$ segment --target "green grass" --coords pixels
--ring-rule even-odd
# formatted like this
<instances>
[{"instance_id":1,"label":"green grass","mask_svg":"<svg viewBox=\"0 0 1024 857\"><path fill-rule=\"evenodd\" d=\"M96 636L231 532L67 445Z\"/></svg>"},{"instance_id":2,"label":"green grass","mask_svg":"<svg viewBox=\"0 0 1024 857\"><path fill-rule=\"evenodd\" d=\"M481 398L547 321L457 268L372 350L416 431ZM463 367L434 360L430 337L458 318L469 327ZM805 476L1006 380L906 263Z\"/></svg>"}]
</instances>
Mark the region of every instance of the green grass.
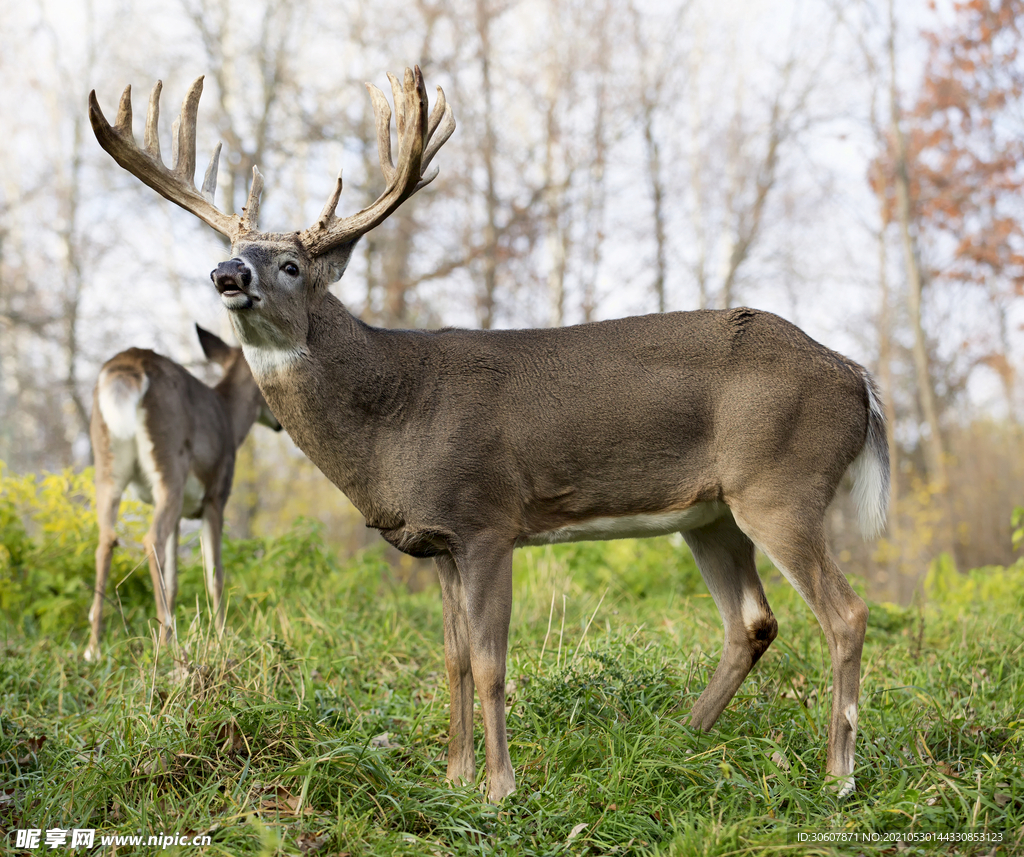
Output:
<instances>
[{"instance_id":1,"label":"green grass","mask_svg":"<svg viewBox=\"0 0 1024 857\"><path fill-rule=\"evenodd\" d=\"M1024 853L1024 569L988 570L964 578L938 568L929 586L933 596L920 610L873 605L864 660L855 795L841 802L822 788L830 690L827 649L817 625L798 597L766 566L767 591L780 624L779 636L709 735L685 727L686 713L710 677L721 646L721 622L684 548L666 539L519 551L509 662L508 724L519 789L498 808L485 804L477 787L451 788L444 783L448 707L439 594L388 590L374 552L343 564L324 546L316 529L304 525L275 542L236 542L229 545L229 632L219 643L210 634L198 568L185 566L178 612L180 650L156 650L150 637L153 605L144 587L121 586L121 614L113 607L101 663L83 663L89 581L61 590L77 607L43 631L32 613L5 614L0 636L0 832L12 851L18 828L94 828L104 833L211 836L209 847L168 847L167 854L473 855L638 854L681 855L940 853L989 855ZM99 847L91 853L155 853L159 848ZM876 837L874 844L833 841L852 834ZM477 726L478 762L482 770L482 729Z\"/></svg>"}]
</instances>

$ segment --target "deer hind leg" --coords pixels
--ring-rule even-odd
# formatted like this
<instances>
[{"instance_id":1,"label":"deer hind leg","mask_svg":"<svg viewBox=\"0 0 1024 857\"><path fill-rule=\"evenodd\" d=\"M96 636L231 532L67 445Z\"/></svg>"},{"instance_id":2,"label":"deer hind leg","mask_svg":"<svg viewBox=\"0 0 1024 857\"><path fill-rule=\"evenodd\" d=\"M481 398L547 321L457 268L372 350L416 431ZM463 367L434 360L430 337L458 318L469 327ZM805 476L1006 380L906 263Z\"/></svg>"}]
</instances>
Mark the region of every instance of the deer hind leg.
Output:
<instances>
[{"instance_id":1,"label":"deer hind leg","mask_svg":"<svg viewBox=\"0 0 1024 857\"><path fill-rule=\"evenodd\" d=\"M174 630L174 613L178 588L178 548L180 529L180 517L175 519L173 526L164 543L164 560L162 565L164 590L170 620L165 639L170 639Z\"/></svg>"},{"instance_id":2,"label":"deer hind leg","mask_svg":"<svg viewBox=\"0 0 1024 857\"><path fill-rule=\"evenodd\" d=\"M457 784L473 783L476 773L473 718L474 684L470 651L470 636L465 593L457 567L451 555L446 553L435 556L435 564L441 585L444 621L444 641L445 661L450 693L450 714L447 780Z\"/></svg>"},{"instance_id":3,"label":"deer hind leg","mask_svg":"<svg viewBox=\"0 0 1024 857\"><path fill-rule=\"evenodd\" d=\"M734 507L738 522L790 582L813 611L826 637L833 671L833 689L827 757L827 775L841 798L854 790L854 757L857 725L861 659L869 608L853 590L828 552L821 515L808 515L806 510L776 508L755 518L749 509L739 511Z\"/></svg>"},{"instance_id":4,"label":"deer hind leg","mask_svg":"<svg viewBox=\"0 0 1024 857\"><path fill-rule=\"evenodd\" d=\"M222 636L225 623L225 606L223 598L224 575L222 549L223 509L211 502L204 505L202 518L201 541L207 588L215 618L216 633Z\"/></svg>"},{"instance_id":5,"label":"deer hind leg","mask_svg":"<svg viewBox=\"0 0 1024 857\"><path fill-rule=\"evenodd\" d=\"M719 610L724 626L724 643L722 656L711 680L691 711L690 725L706 731L712 727L754 665L776 637L777 623L769 607L754 561L754 545L738 527L730 515L705 526L682 534L691 549L707 586Z\"/></svg>"},{"instance_id":6,"label":"deer hind leg","mask_svg":"<svg viewBox=\"0 0 1024 857\"><path fill-rule=\"evenodd\" d=\"M488 784L487 797L490 802L497 803L515 791L515 779L508 749L505 707L505 684L508 634L512 601L512 544L493 538L478 538L455 557L465 595L472 675L481 703L485 737L485 758Z\"/></svg>"},{"instance_id":7,"label":"deer hind leg","mask_svg":"<svg viewBox=\"0 0 1024 857\"><path fill-rule=\"evenodd\" d=\"M96 576L92 606L89 613L90 625L90 639L83 657L88 661L97 661L100 656L100 641L103 631L103 603L112 560L113 551L116 544L115 529L123 487L114 483L112 479L96 478L96 506L99 536L95 554Z\"/></svg>"},{"instance_id":8,"label":"deer hind leg","mask_svg":"<svg viewBox=\"0 0 1024 857\"><path fill-rule=\"evenodd\" d=\"M161 486L154 486L154 511L151 527L143 541L148 557L162 641L168 643L174 639L174 612L177 589L177 551L178 533L182 502L181 491L168 491Z\"/></svg>"}]
</instances>

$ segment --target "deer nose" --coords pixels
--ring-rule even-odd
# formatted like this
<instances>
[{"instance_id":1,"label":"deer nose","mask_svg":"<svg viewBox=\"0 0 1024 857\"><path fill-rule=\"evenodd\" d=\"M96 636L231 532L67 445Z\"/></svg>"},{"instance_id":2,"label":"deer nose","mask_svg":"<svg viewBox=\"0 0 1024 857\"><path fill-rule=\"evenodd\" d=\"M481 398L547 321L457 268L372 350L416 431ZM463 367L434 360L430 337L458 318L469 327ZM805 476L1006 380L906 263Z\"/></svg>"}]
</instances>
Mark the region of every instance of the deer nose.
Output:
<instances>
[{"instance_id":1,"label":"deer nose","mask_svg":"<svg viewBox=\"0 0 1024 857\"><path fill-rule=\"evenodd\" d=\"M220 294L230 291L242 291L252 282L252 272L243 260L235 258L221 263L212 271L210 276Z\"/></svg>"}]
</instances>

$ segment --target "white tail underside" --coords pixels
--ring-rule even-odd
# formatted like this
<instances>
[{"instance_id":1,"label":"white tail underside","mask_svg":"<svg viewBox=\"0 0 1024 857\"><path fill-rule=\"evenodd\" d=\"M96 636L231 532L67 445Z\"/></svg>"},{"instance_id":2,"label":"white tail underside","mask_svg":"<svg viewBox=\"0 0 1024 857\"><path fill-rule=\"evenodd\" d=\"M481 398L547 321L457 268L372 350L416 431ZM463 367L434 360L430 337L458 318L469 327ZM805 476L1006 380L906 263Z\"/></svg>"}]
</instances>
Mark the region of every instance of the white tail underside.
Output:
<instances>
[{"instance_id":1,"label":"white tail underside","mask_svg":"<svg viewBox=\"0 0 1024 857\"><path fill-rule=\"evenodd\" d=\"M100 379L98 400L101 413L109 431L113 437L126 440L135 437L139 421L140 403L149 385L149 379L144 375L140 384L133 380L120 375L109 377L105 372Z\"/></svg>"},{"instance_id":2,"label":"white tail underside","mask_svg":"<svg viewBox=\"0 0 1024 857\"><path fill-rule=\"evenodd\" d=\"M890 492L890 481L887 442L884 427L885 421L883 409L871 380L865 376L869 407L869 428L865 444L848 469L853 481L852 496L857 507L860 526L866 538L872 538L882 531L887 521Z\"/></svg>"}]
</instances>

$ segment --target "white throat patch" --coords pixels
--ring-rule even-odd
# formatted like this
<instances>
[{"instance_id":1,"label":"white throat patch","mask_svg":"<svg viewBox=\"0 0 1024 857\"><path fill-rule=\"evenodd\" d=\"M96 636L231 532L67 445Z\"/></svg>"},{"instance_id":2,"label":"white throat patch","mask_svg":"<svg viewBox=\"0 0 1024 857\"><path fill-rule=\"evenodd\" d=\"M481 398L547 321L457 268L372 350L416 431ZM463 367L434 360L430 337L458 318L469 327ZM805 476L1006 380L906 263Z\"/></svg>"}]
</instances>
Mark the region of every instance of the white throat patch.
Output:
<instances>
[{"instance_id":1,"label":"white throat patch","mask_svg":"<svg viewBox=\"0 0 1024 857\"><path fill-rule=\"evenodd\" d=\"M306 359L309 355L308 349L303 346L297 346L289 348L282 348L269 345L256 345L243 342L242 349L253 375L257 380L270 377L287 370L296 363Z\"/></svg>"}]
</instances>

